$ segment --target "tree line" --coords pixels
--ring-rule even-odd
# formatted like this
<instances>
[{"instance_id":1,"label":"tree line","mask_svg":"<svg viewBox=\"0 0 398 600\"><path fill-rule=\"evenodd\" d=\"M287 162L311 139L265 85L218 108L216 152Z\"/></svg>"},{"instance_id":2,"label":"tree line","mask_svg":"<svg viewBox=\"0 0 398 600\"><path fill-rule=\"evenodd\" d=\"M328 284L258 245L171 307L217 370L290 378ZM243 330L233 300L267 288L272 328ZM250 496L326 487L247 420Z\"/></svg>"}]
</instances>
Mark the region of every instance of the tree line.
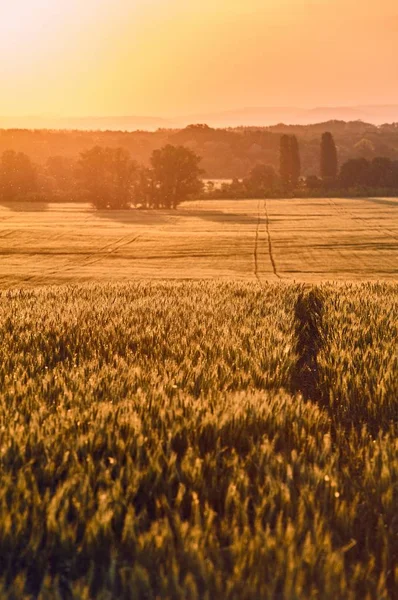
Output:
<instances>
[{"instance_id":1,"label":"tree line","mask_svg":"<svg viewBox=\"0 0 398 600\"><path fill-rule=\"evenodd\" d=\"M153 152L149 167L142 166L133 160L129 152L122 148L111 148L96 146L80 154L79 160L75 162L63 157L50 157L43 166L35 165L25 153L10 150L3 152L0 161L0 201L33 200L48 202L53 201L80 201L89 202L98 209L126 209L131 207L175 209L181 202L202 191L200 159L193 151L181 146L167 145Z\"/></svg>"},{"instance_id":2,"label":"tree line","mask_svg":"<svg viewBox=\"0 0 398 600\"><path fill-rule=\"evenodd\" d=\"M182 202L192 197L211 198L237 198L312 196L319 197L333 195L355 196L360 195L398 195L398 161L385 157L377 157L370 160L362 157L346 160L339 169L338 152L332 132L324 132L321 138L319 150L319 175L302 176L300 145L296 135L284 134L280 137L279 172L271 165L260 162L252 168L247 176L217 187L211 182L203 185L203 172L200 166L201 158L192 150L183 146L166 145L153 151L148 166L138 164L126 149L96 146L81 153L77 161L63 156L49 157L43 165L35 164L26 154L12 150L4 151L0 158L0 201L37 200L44 202L91 202L97 209L124 209L132 207L154 209L175 209Z\"/></svg>"},{"instance_id":3,"label":"tree line","mask_svg":"<svg viewBox=\"0 0 398 600\"><path fill-rule=\"evenodd\" d=\"M323 123L302 126L281 124L265 127L215 128L204 125L191 125L182 129L161 129L154 132L148 131L83 131L0 129L0 156L4 150L10 149L27 154L37 165L44 165L50 157L62 157L76 161L81 153L97 146L127 149L137 162L149 168L152 152L167 145L188 147L202 158L201 165L209 179L244 179L257 164L269 164L279 173L279 161L280 139L282 135L297 135L300 145L301 176L305 177L312 174L319 176L319 139L323 132L330 131L333 135L338 148L340 165L352 158L366 158L369 162L380 155L394 160L398 160L398 123L376 126L358 121L348 122L334 120Z\"/></svg>"},{"instance_id":4,"label":"tree line","mask_svg":"<svg viewBox=\"0 0 398 600\"><path fill-rule=\"evenodd\" d=\"M246 177L240 180L236 178L229 183L224 183L217 189L210 181L207 185L204 196L215 199L228 198L281 197L307 196L318 197L333 195L357 196L362 195L398 195L398 161L385 157L376 157L371 160L361 157L346 160L339 169L338 152L333 135L329 132L324 132L321 137L319 152L319 168L320 176L314 175L301 176L301 162L299 142L296 135L283 134L280 139L279 166L279 173L273 166L264 164L257 164Z\"/></svg>"}]
</instances>

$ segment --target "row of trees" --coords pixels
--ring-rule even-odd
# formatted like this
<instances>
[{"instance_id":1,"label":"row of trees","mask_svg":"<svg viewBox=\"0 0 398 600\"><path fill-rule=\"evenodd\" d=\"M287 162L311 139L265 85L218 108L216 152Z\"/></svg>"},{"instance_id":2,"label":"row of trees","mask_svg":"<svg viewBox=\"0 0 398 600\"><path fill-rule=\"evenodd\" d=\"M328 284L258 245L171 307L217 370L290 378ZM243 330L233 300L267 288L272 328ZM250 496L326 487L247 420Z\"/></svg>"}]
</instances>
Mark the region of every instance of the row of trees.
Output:
<instances>
[{"instance_id":1,"label":"row of trees","mask_svg":"<svg viewBox=\"0 0 398 600\"><path fill-rule=\"evenodd\" d=\"M50 157L44 165L35 165L26 154L9 150L4 152L0 159L0 200L22 200L37 199L45 202L56 201L88 201L100 209L123 209L132 207L177 209L178 204L192 196L201 194L203 186L201 178L200 159L192 150L182 146L167 145L152 152L149 167L140 166L125 149L96 146L81 153L77 161L62 156ZM286 197L298 195L326 196L332 194L353 195L371 193L398 194L398 161L382 157L369 160L362 158L347 160L339 171L336 144L331 133L327 132L322 135L319 156L321 177L314 176L301 177L301 163L299 143L296 136L284 134L280 139L280 163L279 174L272 166L258 163L244 179L235 179L219 188L209 183L202 196L208 198Z\"/></svg>"},{"instance_id":2,"label":"row of trees","mask_svg":"<svg viewBox=\"0 0 398 600\"><path fill-rule=\"evenodd\" d=\"M385 157L376 157L370 160L363 157L347 160L338 170L338 158L336 146L333 137L329 132L322 135L321 147L320 168L321 178L313 176L306 178L305 182L308 187L313 189L330 190L341 189L351 191L356 189L359 191L384 189L398 191L398 162Z\"/></svg>"},{"instance_id":3,"label":"row of trees","mask_svg":"<svg viewBox=\"0 0 398 600\"><path fill-rule=\"evenodd\" d=\"M364 158L354 159L348 161L342 166L340 174L340 181L346 187L360 186L363 187L370 187L391 188L398 189L398 161L393 161L387 158L382 157L378 157L370 161Z\"/></svg>"},{"instance_id":4,"label":"row of trees","mask_svg":"<svg viewBox=\"0 0 398 600\"><path fill-rule=\"evenodd\" d=\"M27 155L7 150L2 154L0 162L0 199L8 201L34 199L46 201L88 201L100 209L124 209L133 206L174 209L191 195L200 193L202 188L200 158L190 150L180 146L167 145L153 152L150 167L139 166L131 157L130 152L121 148L105 148L97 146L82 153L76 163L64 157L51 157L42 168L33 164Z\"/></svg>"},{"instance_id":5,"label":"row of trees","mask_svg":"<svg viewBox=\"0 0 398 600\"><path fill-rule=\"evenodd\" d=\"M321 177L314 175L301 178L301 164L299 144L296 135L282 135L280 141L280 163L279 175L271 165L259 164L251 170L249 175L241 180L235 179L230 183L224 183L219 189L207 188L206 196L214 198L240 198L293 196L343 194L349 196L360 194L383 192L393 194L398 194L398 162L384 157L377 157L372 160L368 160L364 158L351 159L345 162L339 171L338 154L334 138L330 131L322 134L319 155Z\"/></svg>"},{"instance_id":6,"label":"row of trees","mask_svg":"<svg viewBox=\"0 0 398 600\"><path fill-rule=\"evenodd\" d=\"M301 164L300 151L298 141L296 135L282 135L280 142L280 180L285 187L295 189L299 184L301 172ZM338 160L336 144L332 135L330 132L325 132L322 136L320 150L320 172L322 180L326 182L331 182L337 179L338 173Z\"/></svg>"},{"instance_id":7,"label":"row of trees","mask_svg":"<svg viewBox=\"0 0 398 600\"><path fill-rule=\"evenodd\" d=\"M269 127L244 127L233 129L217 129L203 125L192 125L180 130L137 131L133 132L117 131L0 130L0 157L3 151L11 148L19 152L24 152L40 165L44 165L49 158L57 156L77 160L81 152L98 145L102 147L122 148L130 152L132 157L141 164L148 166L153 150L163 147L168 144L187 147L202 157L202 166L209 179L241 179L249 174L252 168L259 164L269 164L279 171L279 161L280 139L283 134L296 135L300 142L301 173L304 177L313 174L319 175L319 139L324 131L330 131L336 140L341 164L354 157L370 160L378 156L384 156L394 160L398 160L398 123L389 125L377 126L359 122L330 121L306 126L291 126L280 124Z\"/></svg>"}]
</instances>

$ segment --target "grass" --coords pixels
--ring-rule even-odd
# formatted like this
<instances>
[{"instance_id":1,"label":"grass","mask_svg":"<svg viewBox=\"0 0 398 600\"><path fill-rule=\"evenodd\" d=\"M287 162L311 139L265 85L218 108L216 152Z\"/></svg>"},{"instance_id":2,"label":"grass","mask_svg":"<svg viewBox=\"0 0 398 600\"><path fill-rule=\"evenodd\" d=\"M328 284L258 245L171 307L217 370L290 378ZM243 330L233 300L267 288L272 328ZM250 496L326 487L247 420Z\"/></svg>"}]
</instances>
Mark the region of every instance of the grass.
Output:
<instances>
[{"instance_id":1,"label":"grass","mask_svg":"<svg viewBox=\"0 0 398 600\"><path fill-rule=\"evenodd\" d=\"M398 284L327 285L306 287L296 284L221 283L200 281L76 286L10 291L0 293L1 362L0 367L0 595L5 598L217 598L253 600L260 598L393 599L397 577L398 499L396 349L398 302Z\"/></svg>"}]
</instances>

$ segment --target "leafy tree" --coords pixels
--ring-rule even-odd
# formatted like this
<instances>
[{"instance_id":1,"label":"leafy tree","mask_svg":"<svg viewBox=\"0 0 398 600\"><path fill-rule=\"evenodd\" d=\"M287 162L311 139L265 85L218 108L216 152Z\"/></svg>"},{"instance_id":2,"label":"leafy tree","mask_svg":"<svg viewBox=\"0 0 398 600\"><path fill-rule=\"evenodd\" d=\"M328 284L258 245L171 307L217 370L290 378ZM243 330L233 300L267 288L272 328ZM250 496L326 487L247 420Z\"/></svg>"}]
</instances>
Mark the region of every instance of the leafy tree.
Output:
<instances>
[{"instance_id":1,"label":"leafy tree","mask_svg":"<svg viewBox=\"0 0 398 600\"><path fill-rule=\"evenodd\" d=\"M361 158L365 158L369 160L373 158L375 153L375 148L374 143L370 140L365 137L358 142L354 145L354 149L357 155Z\"/></svg>"},{"instance_id":2,"label":"leafy tree","mask_svg":"<svg viewBox=\"0 0 398 600\"><path fill-rule=\"evenodd\" d=\"M268 193L274 189L278 181L277 175L273 167L265 164L257 164L251 171L248 177L244 179L244 184L249 196L254 197L264 197Z\"/></svg>"},{"instance_id":3,"label":"leafy tree","mask_svg":"<svg viewBox=\"0 0 398 600\"><path fill-rule=\"evenodd\" d=\"M369 175L368 177L369 185L376 187L384 187L386 188L394 186L394 163L390 159L382 157L378 157L372 160L370 167Z\"/></svg>"},{"instance_id":4,"label":"leafy tree","mask_svg":"<svg viewBox=\"0 0 398 600\"><path fill-rule=\"evenodd\" d=\"M129 207L133 197L134 186L137 174L137 164L131 158L129 152L121 148L116 148L111 151L111 162L110 166L111 184L113 195L111 208L125 208Z\"/></svg>"},{"instance_id":5,"label":"leafy tree","mask_svg":"<svg viewBox=\"0 0 398 600\"><path fill-rule=\"evenodd\" d=\"M337 151L335 143L333 136L330 132L327 132L322 135L321 146L321 152L320 165L321 177L324 179L336 179L338 172L338 164Z\"/></svg>"},{"instance_id":6,"label":"leafy tree","mask_svg":"<svg viewBox=\"0 0 398 600\"><path fill-rule=\"evenodd\" d=\"M134 192L134 202L135 206L143 208L157 208L157 189L153 170L149 168L141 167L138 173L137 181Z\"/></svg>"},{"instance_id":7,"label":"leafy tree","mask_svg":"<svg viewBox=\"0 0 398 600\"><path fill-rule=\"evenodd\" d=\"M97 146L80 154L78 165L78 178L80 179L83 190L92 204L99 209L108 208L111 202L111 193L109 177L109 149Z\"/></svg>"},{"instance_id":8,"label":"leafy tree","mask_svg":"<svg viewBox=\"0 0 398 600\"><path fill-rule=\"evenodd\" d=\"M76 189L77 191L76 178L76 161L65 156L57 156L49 157L39 172L39 182L41 190L46 197L56 200L62 200L75 201L77 198Z\"/></svg>"},{"instance_id":9,"label":"leafy tree","mask_svg":"<svg viewBox=\"0 0 398 600\"><path fill-rule=\"evenodd\" d=\"M25 199L28 194L33 193L37 191L37 175L35 167L29 157L25 154L21 152L16 152L12 150L8 150L2 153L0 164L0 195L5 200Z\"/></svg>"},{"instance_id":10,"label":"leafy tree","mask_svg":"<svg viewBox=\"0 0 398 600\"><path fill-rule=\"evenodd\" d=\"M86 193L93 205L99 208L121 209L128 208L133 200L134 186L136 182L137 170L137 165L131 158L129 152L121 148L104 148L97 146L87 151L82 153L78 165L78 176Z\"/></svg>"},{"instance_id":11,"label":"leafy tree","mask_svg":"<svg viewBox=\"0 0 398 600\"><path fill-rule=\"evenodd\" d=\"M171 208L176 209L178 204L186 200L193 194L198 193L202 190L203 184L199 177L202 172L199 166L201 159L191 150L182 146L177 146L167 145L164 147L154 151L151 158L152 174L154 185L154 200L153 204L157 207Z\"/></svg>"},{"instance_id":12,"label":"leafy tree","mask_svg":"<svg viewBox=\"0 0 398 600\"><path fill-rule=\"evenodd\" d=\"M352 159L343 164L340 171L340 183L342 187L366 186L369 182L370 164L365 158L361 158L357 159Z\"/></svg>"}]
</instances>

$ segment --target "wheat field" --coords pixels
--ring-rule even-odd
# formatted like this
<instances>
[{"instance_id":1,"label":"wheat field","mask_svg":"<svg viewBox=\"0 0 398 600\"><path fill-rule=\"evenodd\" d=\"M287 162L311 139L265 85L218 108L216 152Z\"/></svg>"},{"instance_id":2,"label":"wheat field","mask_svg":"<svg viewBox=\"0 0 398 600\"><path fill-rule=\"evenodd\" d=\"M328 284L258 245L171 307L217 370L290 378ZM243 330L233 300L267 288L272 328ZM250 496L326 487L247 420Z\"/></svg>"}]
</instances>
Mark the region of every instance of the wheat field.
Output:
<instances>
[{"instance_id":1,"label":"wheat field","mask_svg":"<svg viewBox=\"0 0 398 600\"><path fill-rule=\"evenodd\" d=\"M86 206L1 207L0 383L0 597L8 599L193 599L260 600L343 599L394 600L398 577L398 350L398 284L396 280L396 201L304 200L296 201L189 203L177 212L96 213Z\"/></svg>"},{"instance_id":2,"label":"wheat field","mask_svg":"<svg viewBox=\"0 0 398 600\"><path fill-rule=\"evenodd\" d=\"M95 211L87 205L69 204L58 205L10 204L0 206L0 285L3 289L12 286L30 286L90 281L112 282L142 279L220 279L274 281L278 280L312 282L331 280L345 281L394 280L397 275L398 253L398 199L314 199L222 201L199 201L186 203L177 211Z\"/></svg>"},{"instance_id":3,"label":"wheat field","mask_svg":"<svg viewBox=\"0 0 398 600\"><path fill-rule=\"evenodd\" d=\"M201 281L66 286L0 292L1 363L0 368L0 490L1 596L7 598L217 598L240 599L279 598L393 598L397 573L397 510L398 480L397 441L397 382L398 286L394 284L350 284L314 286Z\"/></svg>"}]
</instances>

